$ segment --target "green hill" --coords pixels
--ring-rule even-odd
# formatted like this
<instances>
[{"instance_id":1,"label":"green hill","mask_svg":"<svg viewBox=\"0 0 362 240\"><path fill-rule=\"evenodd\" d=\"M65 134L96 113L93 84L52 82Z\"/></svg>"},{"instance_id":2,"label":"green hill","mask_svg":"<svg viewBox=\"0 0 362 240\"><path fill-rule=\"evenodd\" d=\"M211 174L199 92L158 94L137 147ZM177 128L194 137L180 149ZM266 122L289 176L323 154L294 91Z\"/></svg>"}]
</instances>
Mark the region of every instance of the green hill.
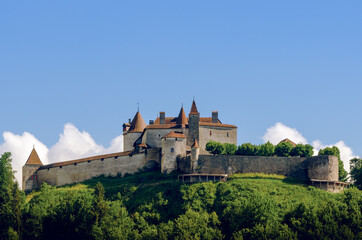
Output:
<instances>
[{"instance_id":1,"label":"green hill","mask_svg":"<svg viewBox=\"0 0 362 240\"><path fill-rule=\"evenodd\" d=\"M354 188L338 194L332 194L283 176L259 174L236 174L230 177L227 182L211 182L184 184L177 181L177 174L164 175L159 172L147 172L121 178L110 178L102 177L86 181L81 184L56 188L44 184L40 191L29 194L23 210L23 238L28 239L361 239L362 233L362 192ZM103 185L96 185L99 181Z\"/></svg>"}]
</instances>

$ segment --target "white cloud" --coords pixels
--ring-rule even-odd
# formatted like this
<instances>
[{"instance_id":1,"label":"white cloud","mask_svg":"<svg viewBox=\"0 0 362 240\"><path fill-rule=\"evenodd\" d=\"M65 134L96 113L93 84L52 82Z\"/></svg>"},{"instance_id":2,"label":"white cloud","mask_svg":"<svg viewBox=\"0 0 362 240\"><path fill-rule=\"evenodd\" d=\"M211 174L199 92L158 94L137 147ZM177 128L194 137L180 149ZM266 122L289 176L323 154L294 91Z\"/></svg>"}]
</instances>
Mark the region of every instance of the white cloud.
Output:
<instances>
[{"instance_id":1,"label":"white cloud","mask_svg":"<svg viewBox=\"0 0 362 240\"><path fill-rule=\"evenodd\" d=\"M278 121L275 125L267 129L267 130L263 137L262 137L264 142L270 141L273 144L277 144L281 141L287 138L296 143L308 144L306 143L308 143L306 139L302 136L302 134L295 129L287 126L279 122Z\"/></svg>"},{"instance_id":2,"label":"white cloud","mask_svg":"<svg viewBox=\"0 0 362 240\"><path fill-rule=\"evenodd\" d=\"M22 180L22 168L29 156L34 144L34 146L43 164L76 159L80 158L90 156L123 151L123 135L118 136L111 141L110 147L105 148L101 145L96 143L89 133L85 131L80 131L72 124L68 123L64 127L63 133L61 133L58 142L49 148L42 143L33 135L25 131L22 135L17 135L10 132L4 132L3 135L4 141L0 146L0 154L7 152L12 152L12 167L16 172L15 176L21 187Z\"/></svg>"}]
</instances>

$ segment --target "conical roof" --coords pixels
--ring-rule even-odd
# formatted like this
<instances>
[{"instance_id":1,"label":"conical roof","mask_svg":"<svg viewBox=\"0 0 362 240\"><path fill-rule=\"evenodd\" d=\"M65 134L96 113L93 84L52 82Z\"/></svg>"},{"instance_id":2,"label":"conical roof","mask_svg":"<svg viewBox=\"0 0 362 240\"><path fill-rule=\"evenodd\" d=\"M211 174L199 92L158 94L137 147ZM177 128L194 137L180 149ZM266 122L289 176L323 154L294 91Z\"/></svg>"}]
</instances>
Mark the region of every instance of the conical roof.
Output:
<instances>
[{"instance_id":1,"label":"conical roof","mask_svg":"<svg viewBox=\"0 0 362 240\"><path fill-rule=\"evenodd\" d=\"M179 114L177 119L176 124L180 124L185 125L183 124L188 124L188 121L185 113L183 107L182 107Z\"/></svg>"},{"instance_id":2,"label":"conical roof","mask_svg":"<svg viewBox=\"0 0 362 240\"><path fill-rule=\"evenodd\" d=\"M193 142L192 148L199 148L198 144L196 139L194 139L194 144Z\"/></svg>"},{"instance_id":3,"label":"conical roof","mask_svg":"<svg viewBox=\"0 0 362 240\"><path fill-rule=\"evenodd\" d=\"M26 163L25 164L25 165L29 164L34 165L43 165L34 147Z\"/></svg>"},{"instance_id":4,"label":"conical roof","mask_svg":"<svg viewBox=\"0 0 362 240\"><path fill-rule=\"evenodd\" d=\"M144 128L147 126L143 118L139 112L139 110L134 117L131 123L131 125L129 131L130 132L143 132Z\"/></svg>"},{"instance_id":5,"label":"conical roof","mask_svg":"<svg viewBox=\"0 0 362 240\"><path fill-rule=\"evenodd\" d=\"M198 110L197 109L195 101L193 100L192 106L190 112L190 114L199 114Z\"/></svg>"}]
</instances>

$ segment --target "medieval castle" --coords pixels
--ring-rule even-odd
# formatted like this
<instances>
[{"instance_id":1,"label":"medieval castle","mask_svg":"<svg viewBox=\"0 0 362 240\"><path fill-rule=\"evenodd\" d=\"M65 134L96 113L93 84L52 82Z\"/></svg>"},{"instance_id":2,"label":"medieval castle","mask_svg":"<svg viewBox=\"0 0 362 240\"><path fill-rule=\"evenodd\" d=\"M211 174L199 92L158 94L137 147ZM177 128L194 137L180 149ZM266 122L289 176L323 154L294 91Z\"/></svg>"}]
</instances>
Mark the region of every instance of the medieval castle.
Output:
<instances>
[{"instance_id":1,"label":"medieval castle","mask_svg":"<svg viewBox=\"0 0 362 240\"><path fill-rule=\"evenodd\" d=\"M237 126L225 124L220 121L217 112L212 112L211 117L200 117L195 101L193 101L188 118L182 106L177 117L166 117L165 112L161 112L156 120L150 120L148 126L138 110L133 119L123 125L123 131L124 141L123 152L95 156L86 158L43 165L34 148L22 169L23 175L23 190L30 191L37 188L44 182L56 186L81 182L101 175L110 176L122 176L127 173L134 173L142 169L159 169L166 174L176 170L192 175L199 174L198 179L209 174L229 174L239 172L259 172L281 174L287 176L316 181L327 190L338 191L342 185L338 181L338 158L331 156L322 156L309 158L293 157L286 158L274 157L226 156L227 155L212 156L204 149L208 141L237 144Z\"/></svg>"}]
</instances>

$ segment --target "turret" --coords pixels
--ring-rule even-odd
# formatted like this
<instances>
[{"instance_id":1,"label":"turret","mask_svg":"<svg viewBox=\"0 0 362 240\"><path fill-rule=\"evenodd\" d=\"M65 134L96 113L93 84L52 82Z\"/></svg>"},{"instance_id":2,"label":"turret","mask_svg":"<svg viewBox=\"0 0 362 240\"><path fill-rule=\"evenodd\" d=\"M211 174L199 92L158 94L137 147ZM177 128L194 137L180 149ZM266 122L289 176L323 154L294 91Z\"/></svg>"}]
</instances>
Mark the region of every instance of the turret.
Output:
<instances>
[{"instance_id":1,"label":"turret","mask_svg":"<svg viewBox=\"0 0 362 240\"><path fill-rule=\"evenodd\" d=\"M199 127L200 115L197 109L195 101L193 99L193 101L189 115L189 132L187 141L187 145L191 147L194 142L195 139L198 143L199 141Z\"/></svg>"},{"instance_id":2,"label":"turret","mask_svg":"<svg viewBox=\"0 0 362 240\"><path fill-rule=\"evenodd\" d=\"M131 123L123 125L124 147L123 151L128 151L133 149L133 146L135 142L142 134L146 126L146 124L144 120L139 111L137 111Z\"/></svg>"},{"instance_id":3,"label":"turret","mask_svg":"<svg viewBox=\"0 0 362 240\"><path fill-rule=\"evenodd\" d=\"M22 182L22 188L23 190L28 192L30 191L38 188L38 177L36 173L36 172L43 164L40 159L34 147L33 147L32 151L29 156L28 159L25 164L22 168L22 173L23 177Z\"/></svg>"}]
</instances>

